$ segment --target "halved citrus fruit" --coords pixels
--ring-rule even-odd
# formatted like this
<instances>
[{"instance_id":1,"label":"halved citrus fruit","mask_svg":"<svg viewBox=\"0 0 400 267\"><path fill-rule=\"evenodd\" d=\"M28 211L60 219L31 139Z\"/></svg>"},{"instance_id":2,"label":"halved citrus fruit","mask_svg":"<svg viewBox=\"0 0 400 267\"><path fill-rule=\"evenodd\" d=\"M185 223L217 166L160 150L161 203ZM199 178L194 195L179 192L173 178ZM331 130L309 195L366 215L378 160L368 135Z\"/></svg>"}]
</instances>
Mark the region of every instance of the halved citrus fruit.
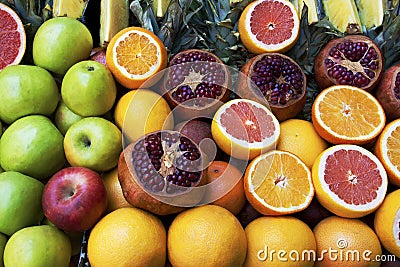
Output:
<instances>
[{"instance_id":1,"label":"halved citrus fruit","mask_svg":"<svg viewBox=\"0 0 400 267\"><path fill-rule=\"evenodd\" d=\"M384 127L386 122L385 114L383 108L373 95L357 87L345 85L336 85L324 89L316 98L312 107L312 119L315 129L322 138L334 144L354 144L358 145L370 143L380 134Z\"/></svg>"},{"instance_id":2,"label":"halved citrus fruit","mask_svg":"<svg viewBox=\"0 0 400 267\"><path fill-rule=\"evenodd\" d=\"M312 182L310 169L296 156L289 152L274 150L257 157L251 161L246 170L244 181L245 194L250 204L259 212L265 215L281 215L294 213L305 209L310 204L314 194L314 188Z\"/></svg>"},{"instance_id":3,"label":"halved citrus fruit","mask_svg":"<svg viewBox=\"0 0 400 267\"><path fill-rule=\"evenodd\" d=\"M388 194L382 204L378 209L375 214L374 223L374 228L377 235L382 244L388 251L396 256L396 257L400 257L400 201L399 203L400 195L400 189L398 189Z\"/></svg>"},{"instance_id":4,"label":"halved citrus fruit","mask_svg":"<svg viewBox=\"0 0 400 267\"><path fill-rule=\"evenodd\" d=\"M389 181L396 186L400 187L400 119L398 119L393 121L386 125L379 137L375 145L374 150L375 155L379 158L386 170L388 175Z\"/></svg>"},{"instance_id":5,"label":"halved citrus fruit","mask_svg":"<svg viewBox=\"0 0 400 267\"><path fill-rule=\"evenodd\" d=\"M238 29L241 41L248 50L253 53L260 54L266 52L285 52L293 46L299 37L300 20L295 7L290 1L282 0L258 0L249 4L243 11L239 20Z\"/></svg>"},{"instance_id":6,"label":"halved citrus fruit","mask_svg":"<svg viewBox=\"0 0 400 267\"><path fill-rule=\"evenodd\" d=\"M152 32L140 27L128 27L115 34L108 45L106 53L106 63L116 80L125 87L131 89L139 88L142 84L167 66L167 51L161 40Z\"/></svg>"},{"instance_id":7,"label":"halved citrus fruit","mask_svg":"<svg viewBox=\"0 0 400 267\"><path fill-rule=\"evenodd\" d=\"M23 24L16 12L9 7L4 4L0 3L0 67L0 71L9 65L15 65L20 63L24 55L26 47L26 35Z\"/></svg>"},{"instance_id":8,"label":"halved citrus fruit","mask_svg":"<svg viewBox=\"0 0 400 267\"><path fill-rule=\"evenodd\" d=\"M211 127L213 137L219 148L229 155L236 158L246 160L250 160L263 153L275 148L280 132L279 122L270 110L265 106L252 100L244 99L234 99L222 105L214 115Z\"/></svg>"},{"instance_id":9,"label":"halved citrus fruit","mask_svg":"<svg viewBox=\"0 0 400 267\"><path fill-rule=\"evenodd\" d=\"M320 154L315 161L312 168L312 177L317 199L326 209L339 216L351 218L356 218L364 216L371 213L377 209L384 199L387 190L388 182L386 172L382 164L376 156L365 148L355 145L348 145L344 144L330 147Z\"/></svg>"}]
</instances>

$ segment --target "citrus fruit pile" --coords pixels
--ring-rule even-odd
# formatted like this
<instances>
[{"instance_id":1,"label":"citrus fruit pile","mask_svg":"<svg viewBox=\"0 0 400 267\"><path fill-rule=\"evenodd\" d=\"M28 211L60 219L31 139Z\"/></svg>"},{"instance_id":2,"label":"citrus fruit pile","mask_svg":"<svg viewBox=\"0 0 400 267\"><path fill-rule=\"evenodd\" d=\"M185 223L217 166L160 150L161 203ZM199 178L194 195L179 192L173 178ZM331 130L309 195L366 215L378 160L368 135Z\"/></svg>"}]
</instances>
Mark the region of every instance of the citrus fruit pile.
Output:
<instances>
[{"instance_id":1,"label":"citrus fruit pile","mask_svg":"<svg viewBox=\"0 0 400 267\"><path fill-rule=\"evenodd\" d=\"M92 2L56 1L39 11L40 1L32 0L30 10L10 2L0 3L0 266L207 266L396 266L400 264L400 77L398 37L394 34L382 41L382 32L400 32L396 10L400 9L400 1L383 1L343 0L297 0L143 1L101 0L97 12Z\"/></svg>"}]
</instances>

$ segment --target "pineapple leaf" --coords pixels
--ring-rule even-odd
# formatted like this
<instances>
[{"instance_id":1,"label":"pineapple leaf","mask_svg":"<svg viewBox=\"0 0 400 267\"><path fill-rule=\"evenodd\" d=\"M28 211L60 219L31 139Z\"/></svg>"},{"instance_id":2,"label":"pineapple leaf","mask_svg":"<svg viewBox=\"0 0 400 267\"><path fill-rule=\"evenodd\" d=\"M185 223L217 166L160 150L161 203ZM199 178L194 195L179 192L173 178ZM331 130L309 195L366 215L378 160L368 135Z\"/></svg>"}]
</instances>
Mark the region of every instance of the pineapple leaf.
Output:
<instances>
[{"instance_id":1,"label":"pineapple leaf","mask_svg":"<svg viewBox=\"0 0 400 267\"><path fill-rule=\"evenodd\" d=\"M43 19L40 14L41 14L40 9L40 1L30 0L0 0L0 2L4 4L9 6L15 10L20 17L23 23L26 24L30 24L34 27L38 27L43 23Z\"/></svg>"},{"instance_id":2,"label":"pineapple leaf","mask_svg":"<svg viewBox=\"0 0 400 267\"><path fill-rule=\"evenodd\" d=\"M151 1L139 0L133 0L130 5L130 9L142 27L155 33L159 32L159 27L157 23L156 18L153 11Z\"/></svg>"},{"instance_id":3,"label":"pineapple leaf","mask_svg":"<svg viewBox=\"0 0 400 267\"><path fill-rule=\"evenodd\" d=\"M304 5L301 16L300 31L299 37L296 43L287 53L287 55L294 59L302 68L306 75L312 75L313 73L314 60L320 50L325 46L327 42L335 37L343 35L333 27L327 19L323 19L316 23L308 25L308 7Z\"/></svg>"},{"instance_id":4,"label":"pineapple leaf","mask_svg":"<svg viewBox=\"0 0 400 267\"><path fill-rule=\"evenodd\" d=\"M385 70L386 69L395 64L399 63L400 53L400 20L399 13L400 3L398 0L395 5L391 5L391 7L385 12L384 16L384 20L382 26L376 29L374 29L368 32L368 36L374 40L380 48L383 54L385 66Z\"/></svg>"},{"instance_id":5,"label":"pineapple leaf","mask_svg":"<svg viewBox=\"0 0 400 267\"><path fill-rule=\"evenodd\" d=\"M300 32L299 37L296 43L286 54L297 62L303 70L307 77L306 100L305 106L298 116L300 118L311 121L311 108L315 98L319 94L319 89L314 79L314 70L313 70L315 58L319 52L326 44L328 42L335 37L343 35L334 28L327 19L323 19L316 23L308 25L308 9L307 5L304 5L301 15L300 28Z\"/></svg>"}]
</instances>

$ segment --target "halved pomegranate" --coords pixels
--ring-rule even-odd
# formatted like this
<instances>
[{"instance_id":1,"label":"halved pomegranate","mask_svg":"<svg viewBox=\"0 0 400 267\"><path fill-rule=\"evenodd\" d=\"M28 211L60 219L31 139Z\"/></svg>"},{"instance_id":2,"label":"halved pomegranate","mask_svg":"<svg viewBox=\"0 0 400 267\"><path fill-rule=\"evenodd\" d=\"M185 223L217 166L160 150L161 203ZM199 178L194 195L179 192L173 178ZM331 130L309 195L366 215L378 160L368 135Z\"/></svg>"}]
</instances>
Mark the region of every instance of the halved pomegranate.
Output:
<instances>
[{"instance_id":1,"label":"halved pomegranate","mask_svg":"<svg viewBox=\"0 0 400 267\"><path fill-rule=\"evenodd\" d=\"M207 117L212 116L220 105L228 100L230 96L231 76L227 66L215 55L210 52L196 49L189 49L180 52L173 56L170 62L164 78L163 88L164 90L163 95L172 107L179 120L186 120L202 116Z\"/></svg>"},{"instance_id":2,"label":"halved pomegranate","mask_svg":"<svg viewBox=\"0 0 400 267\"><path fill-rule=\"evenodd\" d=\"M380 103L383 108L385 112L386 117L389 122L395 119L400 118L400 64L392 66L386 70L383 74L382 78L375 90L374 94Z\"/></svg>"},{"instance_id":3,"label":"halved pomegranate","mask_svg":"<svg viewBox=\"0 0 400 267\"><path fill-rule=\"evenodd\" d=\"M296 116L301 111L305 105L306 99L306 77L302 69L294 60L287 56L280 53L264 53L251 58L242 68L243 75L239 75L238 80L238 85L237 90L239 97L251 99L259 102L261 99L267 101L272 111L279 121L283 121Z\"/></svg>"},{"instance_id":4,"label":"halved pomegranate","mask_svg":"<svg viewBox=\"0 0 400 267\"><path fill-rule=\"evenodd\" d=\"M181 211L182 207L195 205L200 201L203 195L201 190L192 190L203 182L203 165L201 153L197 144L179 132L163 130L148 134L125 148L118 164L118 177L126 200L132 205L152 212L159 215L163 215L175 213Z\"/></svg>"},{"instance_id":5,"label":"halved pomegranate","mask_svg":"<svg viewBox=\"0 0 400 267\"><path fill-rule=\"evenodd\" d=\"M373 40L363 35L348 35L343 37L334 39L327 43L317 56L314 65L315 79L318 85L321 90L333 85L352 85L363 89L370 92L378 83L381 77L383 70L383 59L381 50Z\"/></svg>"}]
</instances>

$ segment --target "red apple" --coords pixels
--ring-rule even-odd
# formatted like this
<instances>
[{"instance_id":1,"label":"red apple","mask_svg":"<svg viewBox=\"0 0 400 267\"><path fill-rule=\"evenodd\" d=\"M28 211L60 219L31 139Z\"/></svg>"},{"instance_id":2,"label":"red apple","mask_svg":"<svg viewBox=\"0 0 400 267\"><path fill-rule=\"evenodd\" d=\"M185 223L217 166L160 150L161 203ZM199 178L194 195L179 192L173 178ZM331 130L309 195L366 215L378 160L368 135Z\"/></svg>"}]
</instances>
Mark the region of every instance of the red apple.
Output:
<instances>
[{"instance_id":1,"label":"red apple","mask_svg":"<svg viewBox=\"0 0 400 267\"><path fill-rule=\"evenodd\" d=\"M42 205L44 213L48 220L60 229L67 231L82 231L87 230L93 226L101 217L105 211L107 206L107 200L106 189L100 175L96 172L88 168L82 167L67 167L54 174L46 184L42 196Z\"/></svg>"}]
</instances>

